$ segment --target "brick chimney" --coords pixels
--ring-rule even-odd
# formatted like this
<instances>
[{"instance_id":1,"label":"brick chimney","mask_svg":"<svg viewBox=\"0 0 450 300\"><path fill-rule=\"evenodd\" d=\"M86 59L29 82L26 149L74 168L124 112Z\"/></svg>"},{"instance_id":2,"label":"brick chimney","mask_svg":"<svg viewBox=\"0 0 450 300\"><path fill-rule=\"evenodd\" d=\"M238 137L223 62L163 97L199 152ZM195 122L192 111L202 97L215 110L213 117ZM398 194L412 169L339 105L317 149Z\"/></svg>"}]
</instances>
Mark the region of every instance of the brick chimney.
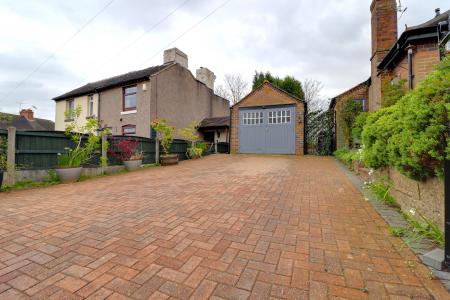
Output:
<instances>
[{"instance_id":1,"label":"brick chimney","mask_svg":"<svg viewBox=\"0 0 450 300\"><path fill-rule=\"evenodd\" d=\"M164 51L164 64L169 63L177 63L186 68L188 68L188 58L187 54L186 54L177 48L172 48Z\"/></svg>"},{"instance_id":2,"label":"brick chimney","mask_svg":"<svg viewBox=\"0 0 450 300\"><path fill-rule=\"evenodd\" d=\"M379 74L378 65L397 41L398 26L397 21L397 5L396 0L373 0L370 8L371 12L372 47L371 56L371 78L372 82L370 91L369 102L369 110L372 111L377 110L381 107L382 87L387 77L382 74Z\"/></svg>"},{"instance_id":3,"label":"brick chimney","mask_svg":"<svg viewBox=\"0 0 450 300\"><path fill-rule=\"evenodd\" d=\"M28 120L33 120L34 118L34 113L32 109L22 109L20 112L20 116L23 117Z\"/></svg>"}]
</instances>

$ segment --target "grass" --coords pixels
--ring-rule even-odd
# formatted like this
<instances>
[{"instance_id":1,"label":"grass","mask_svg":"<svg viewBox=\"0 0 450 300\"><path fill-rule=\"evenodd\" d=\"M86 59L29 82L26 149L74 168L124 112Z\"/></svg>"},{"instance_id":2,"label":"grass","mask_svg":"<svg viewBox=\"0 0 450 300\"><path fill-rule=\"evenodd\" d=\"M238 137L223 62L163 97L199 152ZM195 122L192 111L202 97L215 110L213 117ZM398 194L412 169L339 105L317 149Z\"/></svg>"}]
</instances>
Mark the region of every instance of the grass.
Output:
<instances>
[{"instance_id":1,"label":"grass","mask_svg":"<svg viewBox=\"0 0 450 300\"><path fill-rule=\"evenodd\" d=\"M391 235L404 238L406 243L410 245L421 240L426 239L441 247L444 245L444 235L437 225L427 219L422 215L414 211L410 214L402 211L402 215L409 224L405 227L389 227L388 230ZM389 193L391 186L384 181L374 183L370 183L369 187L376 196L378 200L393 208L400 210L400 206Z\"/></svg>"}]
</instances>

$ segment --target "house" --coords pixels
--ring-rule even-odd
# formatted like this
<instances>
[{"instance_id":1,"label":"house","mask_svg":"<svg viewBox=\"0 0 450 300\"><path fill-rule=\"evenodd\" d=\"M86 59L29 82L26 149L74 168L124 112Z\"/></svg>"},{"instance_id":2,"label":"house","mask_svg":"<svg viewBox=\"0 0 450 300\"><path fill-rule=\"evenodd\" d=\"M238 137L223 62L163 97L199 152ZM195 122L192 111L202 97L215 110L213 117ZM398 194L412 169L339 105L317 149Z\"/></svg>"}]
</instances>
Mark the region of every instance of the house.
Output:
<instances>
[{"instance_id":1,"label":"house","mask_svg":"<svg viewBox=\"0 0 450 300\"><path fill-rule=\"evenodd\" d=\"M151 121L157 119L166 119L168 123L179 129L188 126L194 121L201 122L204 118L225 117L229 115L229 101L214 94L214 88L215 74L206 68L198 68L195 78L188 68L188 56L177 48L164 51L164 64L128 73L88 84L54 98L56 105L56 130L63 130L71 119L66 119L65 111L73 111L77 105L81 105L83 113L81 117L83 123L87 118L97 118L102 126L109 128L114 135L133 135L145 137L152 137L150 126Z\"/></svg>"},{"instance_id":2,"label":"house","mask_svg":"<svg viewBox=\"0 0 450 300\"><path fill-rule=\"evenodd\" d=\"M346 101L362 101L363 109L370 112L379 110L382 106L382 98L390 84L405 81L405 90L412 89L429 74L446 54L450 53L450 32L449 28L450 18L450 10L442 13L436 8L434 17L428 21L416 26L407 27L398 38L397 33L397 5L395 0L373 0L371 6L372 45L371 62L371 75L369 79L333 98L330 104L330 109L333 115L334 149L345 147L349 147L349 137L343 131L343 123L339 116L342 108Z\"/></svg>"},{"instance_id":3,"label":"house","mask_svg":"<svg viewBox=\"0 0 450 300\"><path fill-rule=\"evenodd\" d=\"M264 83L241 100L231 107L231 153L257 153L280 154L294 154L301 155L305 153L305 117L307 109L306 104L303 100L291 95L270 83L266 80Z\"/></svg>"},{"instance_id":4,"label":"house","mask_svg":"<svg viewBox=\"0 0 450 300\"><path fill-rule=\"evenodd\" d=\"M18 115L5 113L0 113L0 129L6 130L9 127L15 127L17 131L55 131L55 125L53 121L48 120L39 118L35 118L33 110L29 109L22 109Z\"/></svg>"}]
</instances>

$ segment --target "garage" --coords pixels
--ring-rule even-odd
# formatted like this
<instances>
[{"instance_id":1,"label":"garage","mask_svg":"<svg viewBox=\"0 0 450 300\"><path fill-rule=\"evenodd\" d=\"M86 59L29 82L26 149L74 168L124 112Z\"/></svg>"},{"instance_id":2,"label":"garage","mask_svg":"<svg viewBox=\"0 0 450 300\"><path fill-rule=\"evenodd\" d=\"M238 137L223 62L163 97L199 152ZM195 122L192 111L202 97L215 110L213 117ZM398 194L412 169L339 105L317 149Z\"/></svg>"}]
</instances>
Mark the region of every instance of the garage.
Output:
<instances>
[{"instance_id":1,"label":"garage","mask_svg":"<svg viewBox=\"0 0 450 300\"><path fill-rule=\"evenodd\" d=\"M302 100L295 97L282 90L266 81L258 88L231 107L231 149L232 153L237 153L248 154L252 153L259 154L294 154L301 155L305 153L304 148L304 124L305 104Z\"/></svg>"}]
</instances>

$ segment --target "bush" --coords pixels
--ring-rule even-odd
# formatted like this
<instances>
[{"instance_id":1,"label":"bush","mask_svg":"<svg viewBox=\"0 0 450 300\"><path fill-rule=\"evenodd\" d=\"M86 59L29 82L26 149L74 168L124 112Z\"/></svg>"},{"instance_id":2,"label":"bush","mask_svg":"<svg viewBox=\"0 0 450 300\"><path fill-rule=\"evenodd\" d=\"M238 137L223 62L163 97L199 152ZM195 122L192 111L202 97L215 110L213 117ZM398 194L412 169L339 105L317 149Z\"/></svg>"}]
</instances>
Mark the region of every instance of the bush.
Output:
<instances>
[{"instance_id":1,"label":"bush","mask_svg":"<svg viewBox=\"0 0 450 300\"><path fill-rule=\"evenodd\" d=\"M345 134L346 136L349 140L349 146L353 146L352 133L352 129L354 125L356 119L358 115L362 112L362 107L363 109L361 102L353 100L354 99L348 99L343 106L341 111L340 114L340 118L342 119L344 126Z\"/></svg>"},{"instance_id":2,"label":"bush","mask_svg":"<svg viewBox=\"0 0 450 300\"><path fill-rule=\"evenodd\" d=\"M351 168L353 167L353 162L358 161L360 161L360 151L358 150L350 150L343 148L336 150L333 154L336 158Z\"/></svg>"},{"instance_id":3,"label":"bush","mask_svg":"<svg viewBox=\"0 0 450 300\"><path fill-rule=\"evenodd\" d=\"M363 128L366 123L368 115L368 113L366 112L362 112L355 118L351 133L353 141L361 141L361 136Z\"/></svg>"},{"instance_id":4,"label":"bush","mask_svg":"<svg viewBox=\"0 0 450 300\"><path fill-rule=\"evenodd\" d=\"M394 105L371 114L368 118L362 133L362 142L364 147L363 160L367 166L377 168L390 165L395 167L401 172L412 179L423 180L434 175L443 176L443 162L446 156L450 159L450 144L445 149L445 144L448 137L448 130L447 125L448 117L447 112L450 107L450 58L446 57L435 72L429 75L415 90L411 91L403 97Z\"/></svg>"},{"instance_id":5,"label":"bush","mask_svg":"<svg viewBox=\"0 0 450 300\"><path fill-rule=\"evenodd\" d=\"M382 101L382 106L383 108L391 106L397 103L406 93L405 88L406 80L399 80L399 81L395 83L391 82L387 82L384 86L384 95Z\"/></svg>"}]
</instances>

